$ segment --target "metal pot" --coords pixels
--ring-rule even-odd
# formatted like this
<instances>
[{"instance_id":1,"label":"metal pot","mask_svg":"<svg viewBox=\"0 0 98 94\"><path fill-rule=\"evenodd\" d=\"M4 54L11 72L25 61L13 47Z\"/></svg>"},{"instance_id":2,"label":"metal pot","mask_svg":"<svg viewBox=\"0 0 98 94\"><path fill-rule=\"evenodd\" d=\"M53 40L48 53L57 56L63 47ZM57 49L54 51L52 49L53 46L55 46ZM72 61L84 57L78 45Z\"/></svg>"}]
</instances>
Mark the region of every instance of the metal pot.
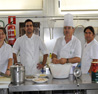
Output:
<instances>
[{"instance_id":1,"label":"metal pot","mask_svg":"<svg viewBox=\"0 0 98 94\"><path fill-rule=\"evenodd\" d=\"M10 69L11 75L11 80L12 84L20 84L24 83L25 79L25 67L24 66L14 65L13 66L12 65Z\"/></svg>"}]
</instances>

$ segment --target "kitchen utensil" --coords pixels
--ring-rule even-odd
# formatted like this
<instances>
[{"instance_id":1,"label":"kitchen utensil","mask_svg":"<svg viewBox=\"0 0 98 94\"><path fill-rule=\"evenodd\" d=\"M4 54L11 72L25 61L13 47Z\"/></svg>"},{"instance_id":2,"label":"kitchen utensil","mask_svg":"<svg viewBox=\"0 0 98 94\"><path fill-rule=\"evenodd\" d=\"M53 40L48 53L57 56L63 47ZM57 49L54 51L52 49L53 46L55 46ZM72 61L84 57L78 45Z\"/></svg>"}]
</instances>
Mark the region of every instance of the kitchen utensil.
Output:
<instances>
[{"instance_id":1,"label":"kitchen utensil","mask_svg":"<svg viewBox=\"0 0 98 94\"><path fill-rule=\"evenodd\" d=\"M70 70L72 65L70 64L72 63L62 64L56 64L50 63L49 66L53 77L56 78L68 78L69 76Z\"/></svg>"},{"instance_id":2,"label":"kitchen utensil","mask_svg":"<svg viewBox=\"0 0 98 94\"><path fill-rule=\"evenodd\" d=\"M81 69L77 67L74 69L74 76L76 77L80 77L82 74Z\"/></svg>"},{"instance_id":3,"label":"kitchen utensil","mask_svg":"<svg viewBox=\"0 0 98 94\"><path fill-rule=\"evenodd\" d=\"M82 73L80 69L81 68L76 67L74 70L74 74L76 81L78 87L79 85L78 79L82 74Z\"/></svg>"},{"instance_id":4,"label":"kitchen utensil","mask_svg":"<svg viewBox=\"0 0 98 94\"><path fill-rule=\"evenodd\" d=\"M10 69L11 73L11 80L12 84L20 84L24 83L25 79L25 67L23 66L17 65L13 65L13 67L12 65Z\"/></svg>"}]
</instances>

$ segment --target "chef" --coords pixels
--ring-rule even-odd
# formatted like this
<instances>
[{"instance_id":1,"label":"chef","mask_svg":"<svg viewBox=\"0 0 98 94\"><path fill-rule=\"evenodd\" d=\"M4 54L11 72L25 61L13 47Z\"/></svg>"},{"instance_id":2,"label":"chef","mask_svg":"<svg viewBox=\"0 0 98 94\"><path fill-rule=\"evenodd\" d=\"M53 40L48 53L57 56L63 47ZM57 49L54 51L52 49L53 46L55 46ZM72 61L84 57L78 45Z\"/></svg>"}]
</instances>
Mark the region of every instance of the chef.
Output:
<instances>
[{"instance_id":1,"label":"chef","mask_svg":"<svg viewBox=\"0 0 98 94\"><path fill-rule=\"evenodd\" d=\"M89 26L84 29L84 34L86 42L84 46L83 51L81 62L81 69L83 74L87 74L89 72L90 74L91 71L91 67L90 69L91 65L91 62L95 62L98 61L98 43L95 39L94 36L95 38L95 32L93 27L91 26Z\"/></svg>"},{"instance_id":2,"label":"chef","mask_svg":"<svg viewBox=\"0 0 98 94\"><path fill-rule=\"evenodd\" d=\"M46 62L47 58L48 55L47 50L45 45L38 35L35 35L33 32L34 28L33 26L34 24L32 20L28 19L25 21L25 28L26 34L18 38L15 43L13 47L13 53L14 53L13 55L14 59L14 63L17 63L17 54L20 50L20 60L22 65L25 66L26 71L26 75L33 75L40 72L40 69L43 68ZM40 51L42 52L43 56L43 60L42 64L39 63L39 59Z\"/></svg>"},{"instance_id":3,"label":"chef","mask_svg":"<svg viewBox=\"0 0 98 94\"><path fill-rule=\"evenodd\" d=\"M10 45L5 42L6 36L6 32L5 28L1 27L0 28L0 72L1 72L9 76L10 74L10 67L12 64L12 57L13 59L12 49Z\"/></svg>"},{"instance_id":4,"label":"chef","mask_svg":"<svg viewBox=\"0 0 98 94\"><path fill-rule=\"evenodd\" d=\"M73 16L70 14L66 14L64 17L64 36L57 39L53 52L52 57L52 62L55 64L59 64L72 63L72 67L70 73L72 74L73 72L73 68L78 64L76 63L80 62L81 56L81 44L79 40L80 39L78 39L73 35L74 31L73 22Z\"/></svg>"}]
</instances>

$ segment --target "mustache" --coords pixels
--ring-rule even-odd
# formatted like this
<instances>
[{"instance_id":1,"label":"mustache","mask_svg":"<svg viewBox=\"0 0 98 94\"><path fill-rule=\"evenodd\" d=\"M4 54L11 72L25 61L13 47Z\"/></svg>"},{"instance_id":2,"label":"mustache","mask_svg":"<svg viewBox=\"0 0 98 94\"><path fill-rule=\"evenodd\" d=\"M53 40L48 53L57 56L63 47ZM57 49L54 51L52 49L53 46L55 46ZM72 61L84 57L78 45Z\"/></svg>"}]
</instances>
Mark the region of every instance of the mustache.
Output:
<instances>
[{"instance_id":1,"label":"mustache","mask_svg":"<svg viewBox=\"0 0 98 94\"><path fill-rule=\"evenodd\" d=\"M66 31L66 35L67 34L70 32Z\"/></svg>"},{"instance_id":2,"label":"mustache","mask_svg":"<svg viewBox=\"0 0 98 94\"><path fill-rule=\"evenodd\" d=\"M26 30L32 30L30 28Z\"/></svg>"},{"instance_id":3,"label":"mustache","mask_svg":"<svg viewBox=\"0 0 98 94\"><path fill-rule=\"evenodd\" d=\"M65 34L69 34L68 30L67 32L66 30ZM64 32L63 31L63 33L64 33Z\"/></svg>"},{"instance_id":4,"label":"mustache","mask_svg":"<svg viewBox=\"0 0 98 94\"><path fill-rule=\"evenodd\" d=\"M65 34L63 35L68 34L70 33L67 31L62 33Z\"/></svg>"}]
</instances>

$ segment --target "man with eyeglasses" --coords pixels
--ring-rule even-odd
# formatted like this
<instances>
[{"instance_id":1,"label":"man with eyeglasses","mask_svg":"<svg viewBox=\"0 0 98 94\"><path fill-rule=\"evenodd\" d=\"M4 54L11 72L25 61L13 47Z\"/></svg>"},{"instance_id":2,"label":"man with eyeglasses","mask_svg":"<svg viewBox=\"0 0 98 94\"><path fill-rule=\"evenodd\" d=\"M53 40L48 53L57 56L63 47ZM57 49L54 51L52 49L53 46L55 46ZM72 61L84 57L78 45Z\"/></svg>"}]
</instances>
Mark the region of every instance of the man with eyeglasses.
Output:
<instances>
[{"instance_id":1,"label":"man with eyeglasses","mask_svg":"<svg viewBox=\"0 0 98 94\"><path fill-rule=\"evenodd\" d=\"M46 63L48 54L47 51L47 49L44 43L39 36L34 34L33 32L34 28L33 26L34 24L32 20L28 19L25 21L25 28L26 34L18 38L15 43L13 47L13 51L14 63L17 63L17 54L20 50L20 61L23 66L25 66L26 74L27 75L34 75L40 72L40 69L43 68ZM42 52L43 56L43 61L41 65L39 62L40 50Z\"/></svg>"},{"instance_id":2,"label":"man with eyeglasses","mask_svg":"<svg viewBox=\"0 0 98 94\"><path fill-rule=\"evenodd\" d=\"M57 39L53 52L52 57L52 62L55 64L59 64L72 63L72 67L70 73L72 74L73 72L73 68L78 64L76 63L80 62L81 56L81 44L79 40L80 39L78 39L73 35L74 31L73 22L73 16L70 14L66 14L64 17L64 37L61 37Z\"/></svg>"}]
</instances>

